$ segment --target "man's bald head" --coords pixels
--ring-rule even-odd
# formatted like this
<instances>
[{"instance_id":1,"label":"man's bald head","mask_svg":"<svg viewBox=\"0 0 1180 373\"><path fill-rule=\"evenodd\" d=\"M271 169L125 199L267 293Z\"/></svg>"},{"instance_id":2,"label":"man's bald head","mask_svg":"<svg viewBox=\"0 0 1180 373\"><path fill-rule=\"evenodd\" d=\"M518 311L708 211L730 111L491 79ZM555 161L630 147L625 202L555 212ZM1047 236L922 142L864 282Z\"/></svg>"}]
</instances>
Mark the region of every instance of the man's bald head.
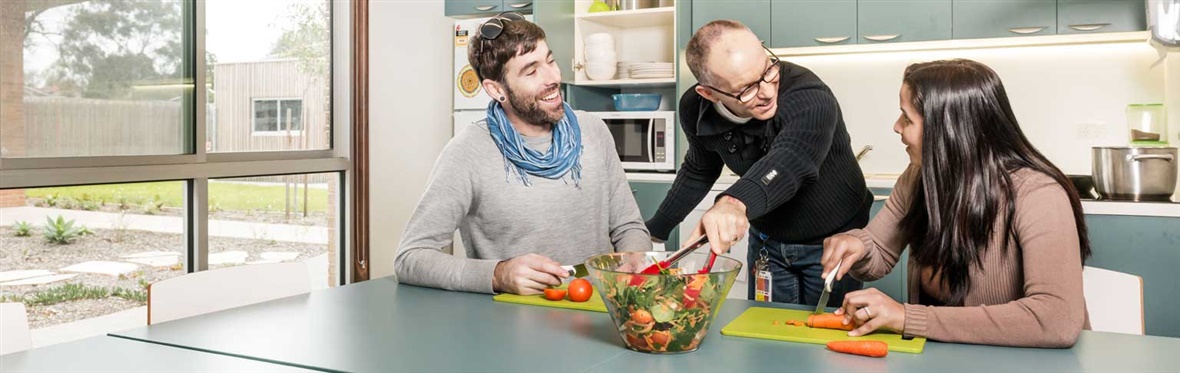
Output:
<instances>
[{"instance_id":1,"label":"man's bald head","mask_svg":"<svg viewBox=\"0 0 1180 373\"><path fill-rule=\"evenodd\" d=\"M733 48L739 48L744 44L750 44L748 38L761 45L756 36L748 27L736 21L728 20L715 20L703 26L695 32L688 44L686 52L686 58L690 71L698 81L707 84L717 84L717 78L709 65L709 60L714 54L721 53L727 55L731 53ZM747 43L739 43L743 40Z\"/></svg>"}]
</instances>

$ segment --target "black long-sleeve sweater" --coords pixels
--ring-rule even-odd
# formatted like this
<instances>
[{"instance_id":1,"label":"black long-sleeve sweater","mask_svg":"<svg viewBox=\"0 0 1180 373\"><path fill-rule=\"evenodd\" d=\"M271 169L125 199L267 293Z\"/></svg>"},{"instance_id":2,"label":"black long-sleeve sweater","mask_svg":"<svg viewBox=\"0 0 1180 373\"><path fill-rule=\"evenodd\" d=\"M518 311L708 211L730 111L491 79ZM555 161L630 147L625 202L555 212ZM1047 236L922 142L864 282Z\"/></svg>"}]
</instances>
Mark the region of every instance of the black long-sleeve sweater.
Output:
<instances>
[{"instance_id":1,"label":"black long-sleeve sweater","mask_svg":"<svg viewBox=\"0 0 1180 373\"><path fill-rule=\"evenodd\" d=\"M782 60L776 115L767 121L754 119L741 125L728 120L718 113L713 103L700 96L693 87L684 94L679 105L680 122L689 144L685 159L669 192L656 213L646 223L653 237L667 240L669 233L702 201L726 165L742 178L721 194L731 196L745 203L752 227L781 242L797 244L818 244L829 235L866 226L873 199L865 184L863 174L854 156L839 104L830 89L811 70Z\"/></svg>"}]
</instances>

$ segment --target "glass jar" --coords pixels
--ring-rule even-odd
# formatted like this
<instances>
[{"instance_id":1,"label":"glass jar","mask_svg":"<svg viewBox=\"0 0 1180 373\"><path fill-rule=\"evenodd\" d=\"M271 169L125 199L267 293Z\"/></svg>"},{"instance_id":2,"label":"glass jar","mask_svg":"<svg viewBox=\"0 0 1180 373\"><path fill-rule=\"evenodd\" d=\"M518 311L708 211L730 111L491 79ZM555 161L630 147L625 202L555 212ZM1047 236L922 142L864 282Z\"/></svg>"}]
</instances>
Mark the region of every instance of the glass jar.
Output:
<instances>
[{"instance_id":1,"label":"glass jar","mask_svg":"<svg viewBox=\"0 0 1180 373\"><path fill-rule=\"evenodd\" d=\"M1137 146L1167 146L1166 113L1163 104L1154 103L1152 104L1132 104L1127 106L1126 112L1130 143Z\"/></svg>"}]
</instances>

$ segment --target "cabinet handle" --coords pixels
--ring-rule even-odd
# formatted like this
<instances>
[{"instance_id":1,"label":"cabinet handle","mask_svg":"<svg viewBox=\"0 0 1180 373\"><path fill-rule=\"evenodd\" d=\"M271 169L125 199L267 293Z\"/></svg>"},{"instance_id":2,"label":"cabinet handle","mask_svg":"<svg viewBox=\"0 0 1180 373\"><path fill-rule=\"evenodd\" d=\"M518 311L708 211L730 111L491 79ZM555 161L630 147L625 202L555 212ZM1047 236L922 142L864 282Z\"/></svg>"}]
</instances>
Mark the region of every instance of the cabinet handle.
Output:
<instances>
[{"instance_id":1,"label":"cabinet handle","mask_svg":"<svg viewBox=\"0 0 1180 373\"><path fill-rule=\"evenodd\" d=\"M893 40L901 36L900 34L892 34L890 35L876 35L864 36L864 38L873 41L888 41Z\"/></svg>"},{"instance_id":2,"label":"cabinet handle","mask_svg":"<svg viewBox=\"0 0 1180 373\"><path fill-rule=\"evenodd\" d=\"M574 71L578 71L582 70L585 66L580 62L574 62L572 66L572 68Z\"/></svg>"},{"instance_id":3,"label":"cabinet handle","mask_svg":"<svg viewBox=\"0 0 1180 373\"><path fill-rule=\"evenodd\" d=\"M1070 25L1069 27L1074 30L1081 31L1094 31L1105 27L1110 25L1110 23L1096 23L1092 24L1084 24Z\"/></svg>"},{"instance_id":4,"label":"cabinet handle","mask_svg":"<svg viewBox=\"0 0 1180 373\"><path fill-rule=\"evenodd\" d=\"M523 3L509 4L509 6L513 8L518 9L524 8L529 6L533 3L530 2L526 2L528 3Z\"/></svg>"},{"instance_id":5,"label":"cabinet handle","mask_svg":"<svg viewBox=\"0 0 1180 373\"><path fill-rule=\"evenodd\" d=\"M474 6L475 10L483 12L490 11L494 9L496 9L497 5L488 5L484 6Z\"/></svg>"},{"instance_id":6,"label":"cabinet handle","mask_svg":"<svg viewBox=\"0 0 1180 373\"><path fill-rule=\"evenodd\" d=\"M844 36L842 37L833 37L819 38L815 38L814 40L821 43L830 44L838 43L846 41L851 38L848 36Z\"/></svg>"},{"instance_id":7,"label":"cabinet handle","mask_svg":"<svg viewBox=\"0 0 1180 373\"><path fill-rule=\"evenodd\" d=\"M1045 30L1048 26L1041 26L1039 27L1027 27L1009 28L1008 30L1013 33L1020 34L1034 34Z\"/></svg>"},{"instance_id":8,"label":"cabinet handle","mask_svg":"<svg viewBox=\"0 0 1180 373\"><path fill-rule=\"evenodd\" d=\"M631 189L632 194L636 194L637 193L637 189Z\"/></svg>"}]
</instances>

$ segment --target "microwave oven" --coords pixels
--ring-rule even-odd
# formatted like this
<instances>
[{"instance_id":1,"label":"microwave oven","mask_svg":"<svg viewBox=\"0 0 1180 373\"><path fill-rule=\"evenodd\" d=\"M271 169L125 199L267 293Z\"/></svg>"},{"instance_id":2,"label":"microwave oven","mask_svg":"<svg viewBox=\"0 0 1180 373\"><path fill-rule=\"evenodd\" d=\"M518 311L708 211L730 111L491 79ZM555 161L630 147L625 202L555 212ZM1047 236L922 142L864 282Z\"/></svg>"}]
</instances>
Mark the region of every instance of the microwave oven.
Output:
<instances>
[{"instance_id":1,"label":"microwave oven","mask_svg":"<svg viewBox=\"0 0 1180 373\"><path fill-rule=\"evenodd\" d=\"M675 136L676 116L674 111L620 111L616 112L593 112L590 113L602 119L611 133L624 170L629 171L664 172L675 172Z\"/></svg>"}]
</instances>

